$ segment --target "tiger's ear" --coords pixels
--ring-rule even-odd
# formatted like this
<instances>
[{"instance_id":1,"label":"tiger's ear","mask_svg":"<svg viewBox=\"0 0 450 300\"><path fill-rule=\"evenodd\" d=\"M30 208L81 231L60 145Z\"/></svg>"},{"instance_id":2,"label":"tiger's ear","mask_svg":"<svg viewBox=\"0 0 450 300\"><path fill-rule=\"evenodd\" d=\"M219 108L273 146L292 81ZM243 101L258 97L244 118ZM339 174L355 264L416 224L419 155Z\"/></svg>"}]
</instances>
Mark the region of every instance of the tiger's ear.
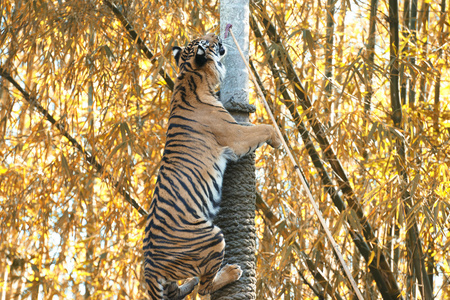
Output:
<instances>
[{"instance_id":1,"label":"tiger's ear","mask_svg":"<svg viewBox=\"0 0 450 300\"><path fill-rule=\"evenodd\" d=\"M206 54L206 49L200 44L198 44L197 49L196 55L195 57L195 61L198 67L200 67L204 65L207 61Z\"/></svg>"},{"instance_id":2,"label":"tiger's ear","mask_svg":"<svg viewBox=\"0 0 450 300\"><path fill-rule=\"evenodd\" d=\"M179 61L181 54L182 50L183 49L177 46L174 46L172 49L172 53L175 59L176 65L178 66Z\"/></svg>"}]
</instances>

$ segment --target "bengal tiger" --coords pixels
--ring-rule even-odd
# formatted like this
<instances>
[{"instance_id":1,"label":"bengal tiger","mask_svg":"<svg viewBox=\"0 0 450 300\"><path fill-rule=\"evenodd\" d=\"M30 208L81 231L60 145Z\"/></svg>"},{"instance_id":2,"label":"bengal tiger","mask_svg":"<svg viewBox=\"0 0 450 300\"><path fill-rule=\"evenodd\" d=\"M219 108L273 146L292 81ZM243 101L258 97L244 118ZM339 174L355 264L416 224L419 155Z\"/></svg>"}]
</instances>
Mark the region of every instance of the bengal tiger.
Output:
<instances>
[{"instance_id":1,"label":"bengal tiger","mask_svg":"<svg viewBox=\"0 0 450 300\"><path fill-rule=\"evenodd\" d=\"M280 141L273 127L269 125L246 126L237 123L224 107L215 94L215 90L225 75L225 66L220 62L227 52L219 37L210 33L189 43L185 48L173 47L173 54L179 71L170 106L170 113L164 151L146 225L143 251L145 255L144 270L146 284L151 299L184 299L199 282L199 295L209 294L240 278L242 271L239 265L226 265L221 268L224 255L225 242L221 229L212 223L219 210L224 172L228 161L234 161L243 156L250 153L266 142L273 147L280 147ZM189 278L183 285L178 286L176 281Z\"/></svg>"}]
</instances>

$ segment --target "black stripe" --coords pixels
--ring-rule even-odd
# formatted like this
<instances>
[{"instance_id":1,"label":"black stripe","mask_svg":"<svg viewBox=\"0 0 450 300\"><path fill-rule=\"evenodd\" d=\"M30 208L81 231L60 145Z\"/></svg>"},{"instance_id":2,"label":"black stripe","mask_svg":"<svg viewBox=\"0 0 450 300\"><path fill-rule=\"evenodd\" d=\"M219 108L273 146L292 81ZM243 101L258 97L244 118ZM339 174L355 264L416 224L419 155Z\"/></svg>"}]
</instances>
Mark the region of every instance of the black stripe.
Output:
<instances>
[{"instance_id":1,"label":"black stripe","mask_svg":"<svg viewBox=\"0 0 450 300\"><path fill-rule=\"evenodd\" d=\"M186 211L192 215L197 219L197 218L201 218L197 215L197 213L191 206L186 203L185 199L180 195L178 191L174 190L176 197L173 194L166 186L161 183L160 185L161 189L162 189L166 191L174 198L178 200L183 204L186 209ZM161 176L170 183L172 188L175 188L175 185L173 181L164 175Z\"/></svg>"},{"instance_id":2,"label":"black stripe","mask_svg":"<svg viewBox=\"0 0 450 300\"><path fill-rule=\"evenodd\" d=\"M167 131L171 131L169 130L178 128L189 131L190 133L194 133L201 134L200 132L192 128L191 126L183 124L170 123L168 128Z\"/></svg>"},{"instance_id":3,"label":"black stripe","mask_svg":"<svg viewBox=\"0 0 450 300\"><path fill-rule=\"evenodd\" d=\"M169 120L175 119L179 119L190 122L197 123L198 123L198 121L194 119L189 119L191 118L184 117L178 114L174 114L169 117Z\"/></svg>"},{"instance_id":4,"label":"black stripe","mask_svg":"<svg viewBox=\"0 0 450 300\"><path fill-rule=\"evenodd\" d=\"M193 77L190 77L188 80L189 85L191 89L191 90L195 92L197 89L197 85Z\"/></svg>"},{"instance_id":5,"label":"black stripe","mask_svg":"<svg viewBox=\"0 0 450 300\"><path fill-rule=\"evenodd\" d=\"M186 200L179 192L179 188L170 177L165 178L167 177L163 177L168 181L172 188L172 189L176 195L176 199L182 202L186 208L191 214L197 218L199 218L195 211L189 204ZM183 181L178 178L176 178L179 183L183 189L184 190L186 190L186 186ZM192 194L188 191L189 195L193 201L195 199ZM166 169L173 172L172 176L176 175L176 172L175 172L169 168ZM198 206L199 206L199 203L194 203Z\"/></svg>"},{"instance_id":6,"label":"black stripe","mask_svg":"<svg viewBox=\"0 0 450 300\"><path fill-rule=\"evenodd\" d=\"M201 168L201 166L193 161L184 156L188 156L194 160L200 163L204 166L206 166L201 160L190 154L189 153L172 150L166 149L165 148L163 157L163 161L167 162L170 164L175 164L174 160L179 160L179 161L194 165L196 167ZM179 153L179 156L175 155Z\"/></svg>"},{"instance_id":7,"label":"black stripe","mask_svg":"<svg viewBox=\"0 0 450 300\"><path fill-rule=\"evenodd\" d=\"M191 177L185 173L180 170L175 171L174 169L172 175L176 178L178 182L187 193L188 193L189 197L199 209L201 209L206 206L206 204L203 198L195 188L195 184L193 182ZM195 191L193 191L197 194L198 198L195 197L189 188L185 183L183 179L179 178L178 174L177 173L179 172L186 176L187 178L193 186ZM201 201L203 205L200 205L197 200ZM172 169L168 168L166 169L170 170Z\"/></svg>"}]
</instances>

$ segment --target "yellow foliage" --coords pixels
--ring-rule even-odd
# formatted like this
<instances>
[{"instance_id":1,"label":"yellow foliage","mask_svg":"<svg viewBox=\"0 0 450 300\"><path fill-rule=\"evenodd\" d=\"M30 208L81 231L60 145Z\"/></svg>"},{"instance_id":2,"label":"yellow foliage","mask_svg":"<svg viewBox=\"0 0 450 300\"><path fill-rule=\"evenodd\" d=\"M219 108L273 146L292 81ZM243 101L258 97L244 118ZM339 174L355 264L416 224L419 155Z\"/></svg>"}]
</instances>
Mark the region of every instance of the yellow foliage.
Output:
<instances>
[{"instance_id":1,"label":"yellow foliage","mask_svg":"<svg viewBox=\"0 0 450 300\"><path fill-rule=\"evenodd\" d=\"M86 288L92 298L142 299L146 295L142 284L142 238L146 219L125 200L124 191L144 209L148 209L163 149L171 95L170 84L160 74L165 74L173 80L177 74L170 50L173 45L182 46L193 37L208 30L217 30L220 3L207 1L116 1L154 56L146 57L103 1L25 1L3 0L0 40L0 68L6 70L26 93L21 92L1 74L0 100L0 266L0 294L11 300L19 293L37 299L58 295L62 299L82 299ZM418 228L426 262L434 264L434 289L437 300L450 298L448 283L450 235L448 228L450 184L449 141L450 92L449 48L442 32L439 2L424 0L420 5L430 4L429 20L413 33L401 18L401 71L399 80L415 93L414 101L406 101L401 108L403 116L401 129L393 126L389 75L390 61L387 1L380 1L376 23L375 55L372 63L369 58L368 37L370 16L368 3L338 1L333 17L334 39L331 65L326 61L327 21L329 15L324 1L252 1L252 14L259 24L264 16L273 24L283 48L268 36L270 28L261 26L262 39L250 30L250 54L275 113L335 238L361 285L374 298L380 298L367 267L376 257L375 250L364 260L352 241L349 229L354 228L362 235L363 228L344 196L346 209L340 212L326 190L331 187L324 184L300 132L299 122L292 115L293 110L299 114L334 188L341 194L339 175L332 171L325 149L321 149L309 113L321 121L332 148L348 177L350 186L393 269L405 297L413 291L405 291L411 273L407 230L414 225ZM265 203L257 205L257 299L316 299L315 293L308 284L342 299L352 298L352 292L316 219L290 164L281 151L271 152L262 146L256 155L257 189ZM312 108L305 110L295 92L303 88L286 73L283 65L290 60L312 103ZM266 111L257 103L258 112L250 117L256 122L268 122ZM405 160L397 144L403 137L405 144ZM440 74L440 97L436 98L437 70ZM371 111L366 111L363 104L371 94ZM53 125L36 103L54 118ZM332 83L331 95L324 92L328 81ZM405 189L411 192L410 203L403 197ZM270 65L272 60L279 73L276 77ZM99 172L92 158L103 167ZM25 95L37 102L30 105ZM252 90L250 98L254 103L256 96ZM331 78L324 78L331 67Z\"/></svg>"}]
</instances>

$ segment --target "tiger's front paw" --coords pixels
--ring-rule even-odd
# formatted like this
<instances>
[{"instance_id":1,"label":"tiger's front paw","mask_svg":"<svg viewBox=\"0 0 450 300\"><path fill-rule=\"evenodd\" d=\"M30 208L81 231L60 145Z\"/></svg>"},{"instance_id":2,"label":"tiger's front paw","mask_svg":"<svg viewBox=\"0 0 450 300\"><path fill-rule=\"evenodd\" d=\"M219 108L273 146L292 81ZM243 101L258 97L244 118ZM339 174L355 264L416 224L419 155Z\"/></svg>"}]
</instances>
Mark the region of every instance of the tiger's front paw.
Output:
<instances>
[{"instance_id":1,"label":"tiger's front paw","mask_svg":"<svg viewBox=\"0 0 450 300\"><path fill-rule=\"evenodd\" d=\"M271 140L267 141L267 142L271 147L276 148L281 148L282 144L282 142L279 137L278 134L277 135L274 129L274 134L273 132Z\"/></svg>"}]
</instances>

